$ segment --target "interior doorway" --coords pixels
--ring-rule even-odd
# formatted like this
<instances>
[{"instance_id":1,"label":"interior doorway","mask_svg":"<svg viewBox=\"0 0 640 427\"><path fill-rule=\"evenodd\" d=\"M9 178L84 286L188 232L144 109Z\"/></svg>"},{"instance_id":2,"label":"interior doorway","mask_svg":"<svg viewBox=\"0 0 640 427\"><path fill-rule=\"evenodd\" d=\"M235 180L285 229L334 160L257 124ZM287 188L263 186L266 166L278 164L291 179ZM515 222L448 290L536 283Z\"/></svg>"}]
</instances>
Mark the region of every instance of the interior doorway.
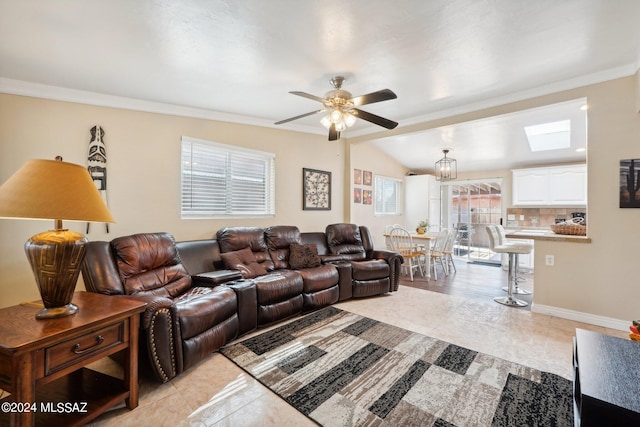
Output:
<instances>
[{"instance_id":1,"label":"interior doorway","mask_svg":"<svg viewBox=\"0 0 640 427\"><path fill-rule=\"evenodd\" d=\"M458 234L454 248L454 256L468 262L495 265L501 265L501 256L491 251L489 239L485 229L486 225L493 224L500 224L502 216L502 178L467 181L459 181L442 183L443 209L443 216L447 222L446 227L458 229Z\"/></svg>"}]
</instances>

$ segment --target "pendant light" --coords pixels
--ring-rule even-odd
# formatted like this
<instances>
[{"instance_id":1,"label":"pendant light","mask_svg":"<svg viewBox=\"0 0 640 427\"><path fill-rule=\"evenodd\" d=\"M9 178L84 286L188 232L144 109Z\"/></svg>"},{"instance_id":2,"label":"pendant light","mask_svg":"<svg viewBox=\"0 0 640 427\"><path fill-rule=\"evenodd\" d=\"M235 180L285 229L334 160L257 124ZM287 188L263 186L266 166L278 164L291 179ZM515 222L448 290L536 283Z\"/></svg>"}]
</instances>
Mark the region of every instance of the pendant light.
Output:
<instances>
[{"instance_id":1,"label":"pendant light","mask_svg":"<svg viewBox=\"0 0 640 427\"><path fill-rule=\"evenodd\" d=\"M452 158L448 158L447 155L449 151L448 149L443 149L444 157L436 162L435 163L435 173L437 181L448 181L457 179L457 161Z\"/></svg>"}]
</instances>

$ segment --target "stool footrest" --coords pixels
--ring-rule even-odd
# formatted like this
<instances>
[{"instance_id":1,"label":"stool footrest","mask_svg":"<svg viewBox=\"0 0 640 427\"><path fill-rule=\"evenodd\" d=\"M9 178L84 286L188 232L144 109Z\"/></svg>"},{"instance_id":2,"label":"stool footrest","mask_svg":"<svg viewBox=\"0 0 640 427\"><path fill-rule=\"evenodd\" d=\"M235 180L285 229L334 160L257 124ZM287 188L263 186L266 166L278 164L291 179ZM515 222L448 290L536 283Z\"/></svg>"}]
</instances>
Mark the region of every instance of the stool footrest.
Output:
<instances>
[{"instance_id":1,"label":"stool footrest","mask_svg":"<svg viewBox=\"0 0 640 427\"><path fill-rule=\"evenodd\" d=\"M511 296L506 296L504 297L496 297L495 296L494 301L504 305L511 306L524 307L528 305L528 303L524 301L514 298Z\"/></svg>"}]
</instances>

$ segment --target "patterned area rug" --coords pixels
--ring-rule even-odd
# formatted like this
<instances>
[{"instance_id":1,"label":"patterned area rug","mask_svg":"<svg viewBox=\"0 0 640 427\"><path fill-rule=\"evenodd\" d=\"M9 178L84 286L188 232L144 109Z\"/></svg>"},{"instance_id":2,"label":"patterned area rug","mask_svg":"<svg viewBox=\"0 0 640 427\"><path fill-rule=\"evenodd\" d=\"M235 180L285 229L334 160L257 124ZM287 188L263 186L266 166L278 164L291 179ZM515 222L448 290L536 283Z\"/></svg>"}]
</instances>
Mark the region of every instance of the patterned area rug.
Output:
<instances>
[{"instance_id":1,"label":"patterned area rug","mask_svg":"<svg viewBox=\"0 0 640 427\"><path fill-rule=\"evenodd\" d=\"M223 354L312 420L324 426L566 426L573 426L572 383L567 379L441 341L332 307L328 307L290 323L221 349Z\"/></svg>"}]
</instances>

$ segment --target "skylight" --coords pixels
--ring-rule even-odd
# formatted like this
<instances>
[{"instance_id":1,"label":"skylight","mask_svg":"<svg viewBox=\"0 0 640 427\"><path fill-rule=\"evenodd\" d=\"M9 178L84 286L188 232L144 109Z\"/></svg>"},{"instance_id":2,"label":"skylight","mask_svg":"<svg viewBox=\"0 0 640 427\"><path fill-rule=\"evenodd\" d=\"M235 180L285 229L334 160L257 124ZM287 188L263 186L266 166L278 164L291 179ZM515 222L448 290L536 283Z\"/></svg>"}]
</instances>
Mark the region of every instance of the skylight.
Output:
<instances>
[{"instance_id":1,"label":"skylight","mask_svg":"<svg viewBox=\"0 0 640 427\"><path fill-rule=\"evenodd\" d=\"M532 152L565 149L570 147L570 120L564 120L555 122L540 124L541 125L528 126L524 128L530 148Z\"/></svg>"}]
</instances>

